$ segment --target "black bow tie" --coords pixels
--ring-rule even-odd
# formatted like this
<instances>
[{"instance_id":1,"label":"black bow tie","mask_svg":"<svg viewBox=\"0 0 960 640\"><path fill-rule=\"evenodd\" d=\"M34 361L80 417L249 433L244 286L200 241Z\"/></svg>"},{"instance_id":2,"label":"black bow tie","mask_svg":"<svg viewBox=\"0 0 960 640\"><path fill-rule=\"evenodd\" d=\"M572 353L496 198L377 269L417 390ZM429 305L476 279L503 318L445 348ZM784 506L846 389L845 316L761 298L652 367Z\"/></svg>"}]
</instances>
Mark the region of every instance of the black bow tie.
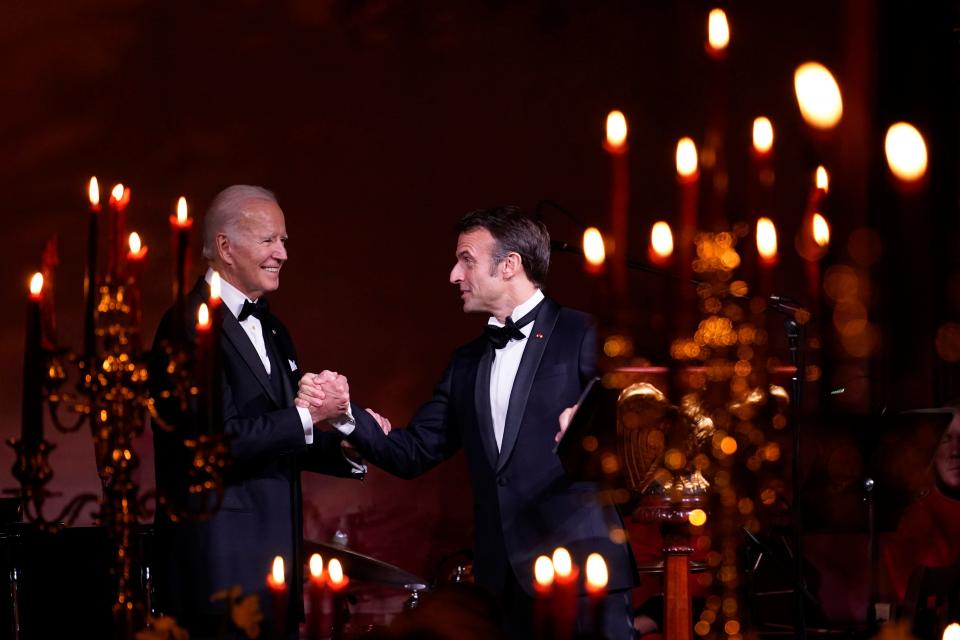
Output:
<instances>
[{"instance_id":1,"label":"black bow tie","mask_svg":"<svg viewBox=\"0 0 960 640\"><path fill-rule=\"evenodd\" d=\"M529 312L518 321L514 322L511 317L507 317L504 327L488 324L485 328L485 335L495 349L500 349L506 346L510 340L522 340L526 337L520 329L530 323L533 322L542 303L539 303Z\"/></svg>"},{"instance_id":2,"label":"black bow tie","mask_svg":"<svg viewBox=\"0 0 960 640\"><path fill-rule=\"evenodd\" d=\"M247 317L253 316L262 321L269 313L269 305L264 297L260 297L256 302L245 300L238 316L238 321L243 322Z\"/></svg>"}]
</instances>

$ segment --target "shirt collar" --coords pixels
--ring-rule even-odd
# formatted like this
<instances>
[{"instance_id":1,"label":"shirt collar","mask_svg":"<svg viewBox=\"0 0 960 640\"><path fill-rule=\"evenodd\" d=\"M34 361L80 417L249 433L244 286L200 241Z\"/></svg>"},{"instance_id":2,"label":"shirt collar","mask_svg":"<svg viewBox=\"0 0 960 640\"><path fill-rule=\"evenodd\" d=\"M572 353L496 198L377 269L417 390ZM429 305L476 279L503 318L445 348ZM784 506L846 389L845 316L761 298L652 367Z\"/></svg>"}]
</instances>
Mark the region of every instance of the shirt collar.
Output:
<instances>
[{"instance_id":1,"label":"shirt collar","mask_svg":"<svg viewBox=\"0 0 960 640\"><path fill-rule=\"evenodd\" d=\"M524 316L543 300L545 296L542 291L538 288L526 301L515 307L509 317L516 321ZM505 325L494 317L492 315L488 321L488 324L501 327ZM529 325L524 329L528 329L531 325Z\"/></svg>"},{"instance_id":2,"label":"shirt collar","mask_svg":"<svg viewBox=\"0 0 960 640\"><path fill-rule=\"evenodd\" d=\"M221 301L225 306L235 317L239 317L240 312L243 306L244 302L248 300L245 294L225 280L221 276ZM210 284L214 270L209 267L204 277L205 281ZM250 301L255 303L255 300Z\"/></svg>"}]
</instances>

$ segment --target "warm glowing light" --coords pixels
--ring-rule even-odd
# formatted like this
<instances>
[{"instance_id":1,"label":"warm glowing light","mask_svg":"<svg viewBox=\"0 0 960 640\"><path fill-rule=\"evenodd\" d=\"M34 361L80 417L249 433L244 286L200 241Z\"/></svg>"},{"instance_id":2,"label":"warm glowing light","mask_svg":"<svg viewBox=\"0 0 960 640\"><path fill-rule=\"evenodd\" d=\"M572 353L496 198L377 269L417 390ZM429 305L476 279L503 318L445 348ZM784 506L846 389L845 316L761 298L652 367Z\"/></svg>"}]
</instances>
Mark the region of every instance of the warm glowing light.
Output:
<instances>
[{"instance_id":1,"label":"warm glowing light","mask_svg":"<svg viewBox=\"0 0 960 640\"><path fill-rule=\"evenodd\" d=\"M764 154L769 152L773 146L774 134L771 121L765 117L757 117L753 123L753 145L755 150L759 153Z\"/></svg>"},{"instance_id":2,"label":"warm glowing light","mask_svg":"<svg viewBox=\"0 0 960 640\"><path fill-rule=\"evenodd\" d=\"M548 587L554 582L554 568L551 559L544 555L540 555L536 560L534 566L534 575L536 583L541 587Z\"/></svg>"},{"instance_id":3,"label":"warm glowing light","mask_svg":"<svg viewBox=\"0 0 960 640\"><path fill-rule=\"evenodd\" d=\"M176 213L177 222L182 225L187 221L188 217L188 210L187 203L185 197L181 196L178 200L177 204Z\"/></svg>"},{"instance_id":4,"label":"warm glowing light","mask_svg":"<svg viewBox=\"0 0 960 640\"><path fill-rule=\"evenodd\" d=\"M309 559L309 569L310 573L313 578L320 578L323 574L323 560L321 554L313 553Z\"/></svg>"},{"instance_id":5,"label":"warm glowing light","mask_svg":"<svg viewBox=\"0 0 960 640\"><path fill-rule=\"evenodd\" d=\"M88 196L90 204L95 207L99 205L100 199L99 186L97 178L95 176L90 178L88 189Z\"/></svg>"},{"instance_id":6,"label":"warm glowing light","mask_svg":"<svg viewBox=\"0 0 960 640\"><path fill-rule=\"evenodd\" d=\"M345 578L342 565L339 559L334 558L330 560L327 569L330 583L333 585L339 585L344 582Z\"/></svg>"},{"instance_id":7,"label":"warm glowing light","mask_svg":"<svg viewBox=\"0 0 960 640\"><path fill-rule=\"evenodd\" d=\"M281 585L285 583L284 566L284 562L282 556L276 556L273 561L271 575L274 584Z\"/></svg>"},{"instance_id":8,"label":"warm glowing light","mask_svg":"<svg viewBox=\"0 0 960 640\"><path fill-rule=\"evenodd\" d=\"M718 8L711 11L708 18L708 40L710 48L716 51L724 50L728 46L730 38L730 32L729 23L725 12Z\"/></svg>"},{"instance_id":9,"label":"warm glowing light","mask_svg":"<svg viewBox=\"0 0 960 640\"><path fill-rule=\"evenodd\" d=\"M915 181L923 177L926 171L928 159L926 145L922 135L913 125L905 122L900 122L893 125L888 129L885 140L885 151L888 164L891 170L899 179L909 182Z\"/></svg>"},{"instance_id":10,"label":"warm glowing light","mask_svg":"<svg viewBox=\"0 0 960 640\"><path fill-rule=\"evenodd\" d=\"M705 511L701 509L694 509L688 514L688 519L691 525L696 526L702 526L707 520L707 515Z\"/></svg>"},{"instance_id":11,"label":"warm glowing light","mask_svg":"<svg viewBox=\"0 0 960 640\"><path fill-rule=\"evenodd\" d=\"M208 328L210 325L210 316L208 307L205 303L201 303L198 310L198 327L204 328Z\"/></svg>"},{"instance_id":12,"label":"warm glowing light","mask_svg":"<svg viewBox=\"0 0 960 640\"><path fill-rule=\"evenodd\" d=\"M604 263L605 255L604 239L600 231L594 227L590 227L584 231L582 244L584 257L591 266L598 267Z\"/></svg>"},{"instance_id":13,"label":"warm glowing light","mask_svg":"<svg viewBox=\"0 0 960 640\"><path fill-rule=\"evenodd\" d=\"M624 114L618 110L614 110L609 113L606 120L606 139L609 146L615 149L619 149L623 147L627 138L628 128Z\"/></svg>"},{"instance_id":14,"label":"warm glowing light","mask_svg":"<svg viewBox=\"0 0 960 640\"><path fill-rule=\"evenodd\" d=\"M838 123L842 116L843 110L842 99L839 87L834 77L826 67L816 62L808 62L803 64L795 70L794 82L795 90L802 117L809 125L821 129L830 129Z\"/></svg>"},{"instance_id":15,"label":"warm glowing light","mask_svg":"<svg viewBox=\"0 0 960 640\"><path fill-rule=\"evenodd\" d=\"M816 187L825 193L829 191L829 175L825 168L822 165L817 167L816 174Z\"/></svg>"},{"instance_id":16,"label":"warm glowing light","mask_svg":"<svg viewBox=\"0 0 960 640\"><path fill-rule=\"evenodd\" d=\"M585 568L587 589L597 591L605 588L608 582L608 571L607 566L602 556L598 553L592 553L587 557Z\"/></svg>"},{"instance_id":17,"label":"warm glowing light","mask_svg":"<svg viewBox=\"0 0 960 640\"><path fill-rule=\"evenodd\" d=\"M221 289L222 291L221 278L218 271L213 271L210 282L210 299L219 301L221 297Z\"/></svg>"},{"instance_id":18,"label":"warm glowing light","mask_svg":"<svg viewBox=\"0 0 960 640\"><path fill-rule=\"evenodd\" d=\"M814 213L812 221L812 236L817 245L821 247L825 247L829 245L830 237L830 229L827 220L819 213Z\"/></svg>"},{"instance_id":19,"label":"warm glowing light","mask_svg":"<svg viewBox=\"0 0 960 640\"><path fill-rule=\"evenodd\" d=\"M31 278L29 284L29 291L32 296L39 296L42 291L43 285L43 275L39 272L35 272Z\"/></svg>"},{"instance_id":20,"label":"warm glowing light","mask_svg":"<svg viewBox=\"0 0 960 640\"><path fill-rule=\"evenodd\" d=\"M960 640L960 624L956 623L951 623L945 628L942 636L942 640Z\"/></svg>"},{"instance_id":21,"label":"warm glowing light","mask_svg":"<svg viewBox=\"0 0 960 640\"><path fill-rule=\"evenodd\" d=\"M565 578L571 576L573 569L572 559L569 552L564 547L559 547L552 553L552 563L556 577Z\"/></svg>"},{"instance_id":22,"label":"warm glowing light","mask_svg":"<svg viewBox=\"0 0 960 640\"><path fill-rule=\"evenodd\" d=\"M737 451L738 445L736 439L729 436L727 436L721 439L720 448L723 453L727 455L732 455Z\"/></svg>"},{"instance_id":23,"label":"warm glowing light","mask_svg":"<svg viewBox=\"0 0 960 640\"><path fill-rule=\"evenodd\" d=\"M767 261L771 261L775 259L777 255L777 236L776 229L773 222L768 218L762 217L757 220L756 235L756 240L758 252L763 259Z\"/></svg>"},{"instance_id":24,"label":"warm glowing light","mask_svg":"<svg viewBox=\"0 0 960 640\"><path fill-rule=\"evenodd\" d=\"M676 150L676 164L677 172L681 177L688 178L694 175L698 169L698 164L697 149L693 140L687 136L679 140Z\"/></svg>"},{"instance_id":25,"label":"warm glowing light","mask_svg":"<svg viewBox=\"0 0 960 640\"><path fill-rule=\"evenodd\" d=\"M112 198L116 201L122 201L125 189L124 185L120 184L116 184L111 191Z\"/></svg>"},{"instance_id":26,"label":"warm glowing light","mask_svg":"<svg viewBox=\"0 0 960 640\"><path fill-rule=\"evenodd\" d=\"M128 240L130 252L133 254L139 254L142 244L141 238L137 232L132 232L129 236L129 240Z\"/></svg>"},{"instance_id":27,"label":"warm glowing light","mask_svg":"<svg viewBox=\"0 0 960 640\"><path fill-rule=\"evenodd\" d=\"M652 249L657 256L663 259L667 258L672 255L674 247L673 235L671 230L669 224L664 221L658 221L653 226L651 232L651 245Z\"/></svg>"}]
</instances>

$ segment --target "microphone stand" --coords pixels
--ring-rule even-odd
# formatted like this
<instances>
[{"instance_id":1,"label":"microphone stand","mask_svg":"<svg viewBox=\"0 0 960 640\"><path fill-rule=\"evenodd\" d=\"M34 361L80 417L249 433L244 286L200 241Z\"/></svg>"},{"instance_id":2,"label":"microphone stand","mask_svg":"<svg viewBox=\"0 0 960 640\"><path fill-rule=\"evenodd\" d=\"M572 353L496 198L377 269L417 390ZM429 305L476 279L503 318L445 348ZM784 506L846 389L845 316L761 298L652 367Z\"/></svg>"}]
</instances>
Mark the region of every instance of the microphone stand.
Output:
<instances>
[{"instance_id":1,"label":"microphone stand","mask_svg":"<svg viewBox=\"0 0 960 640\"><path fill-rule=\"evenodd\" d=\"M815 598L809 593L803 573L804 557L802 543L803 532L801 478L801 440L800 425L805 357L804 349L805 321L801 322L798 318L809 318L809 311L796 304L788 297L770 294L765 300L766 308L786 316L784 323L791 363L794 369L791 379L790 410L790 420L794 427L791 470L793 489L793 496L795 546L793 571L794 593L795 639L806 640L807 636L805 613L805 601L808 597L815 603ZM697 287L708 283L695 278L686 279L672 273L637 260L626 258L627 269L648 273L664 279L686 282ZM562 241L551 241L551 251L583 256L582 248ZM748 298L746 295L731 294L738 298Z\"/></svg>"}]
</instances>

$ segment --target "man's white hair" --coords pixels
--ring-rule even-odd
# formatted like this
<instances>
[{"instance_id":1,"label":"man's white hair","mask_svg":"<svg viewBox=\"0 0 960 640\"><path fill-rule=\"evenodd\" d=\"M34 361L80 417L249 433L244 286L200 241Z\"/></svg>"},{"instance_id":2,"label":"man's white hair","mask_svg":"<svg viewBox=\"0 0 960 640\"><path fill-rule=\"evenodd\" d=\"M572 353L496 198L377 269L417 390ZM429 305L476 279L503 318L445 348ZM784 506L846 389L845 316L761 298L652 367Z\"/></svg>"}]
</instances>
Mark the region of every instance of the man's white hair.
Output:
<instances>
[{"instance_id":1,"label":"man's white hair","mask_svg":"<svg viewBox=\"0 0 960 640\"><path fill-rule=\"evenodd\" d=\"M259 186L243 185L234 185L224 189L214 198L205 215L203 234L203 246L202 255L208 261L213 261L217 255L216 239L219 234L224 233L229 234L235 230L241 216L243 204L250 200L264 200L277 204L277 199L273 192Z\"/></svg>"}]
</instances>

